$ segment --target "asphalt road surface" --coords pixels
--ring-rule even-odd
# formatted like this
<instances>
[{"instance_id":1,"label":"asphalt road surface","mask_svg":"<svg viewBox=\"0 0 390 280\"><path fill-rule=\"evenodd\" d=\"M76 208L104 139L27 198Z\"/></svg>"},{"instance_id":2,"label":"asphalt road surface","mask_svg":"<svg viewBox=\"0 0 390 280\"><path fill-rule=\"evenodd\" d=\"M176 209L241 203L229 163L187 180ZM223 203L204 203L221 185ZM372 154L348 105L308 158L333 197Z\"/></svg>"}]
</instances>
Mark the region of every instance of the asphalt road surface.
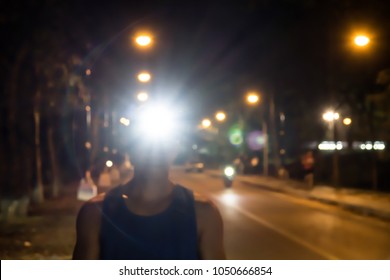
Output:
<instances>
[{"instance_id":1,"label":"asphalt road surface","mask_svg":"<svg viewBox=\"0 0 390 280\"><path fill-rule=\"evenodd\" d=\"M186 173L180 168L174 168L171 172L171 177L174 181L209 197L216 203L221 212L224 222L225 246L228 259L241 259L245 260L256 259L284 260L337 259L390 259L390 224L373 218L360 216L334 206L264 190L257 186L234 182L233 189L225 189L221 178L212 177L206 173L200 174Z\"/></svg>"}]
</instances>

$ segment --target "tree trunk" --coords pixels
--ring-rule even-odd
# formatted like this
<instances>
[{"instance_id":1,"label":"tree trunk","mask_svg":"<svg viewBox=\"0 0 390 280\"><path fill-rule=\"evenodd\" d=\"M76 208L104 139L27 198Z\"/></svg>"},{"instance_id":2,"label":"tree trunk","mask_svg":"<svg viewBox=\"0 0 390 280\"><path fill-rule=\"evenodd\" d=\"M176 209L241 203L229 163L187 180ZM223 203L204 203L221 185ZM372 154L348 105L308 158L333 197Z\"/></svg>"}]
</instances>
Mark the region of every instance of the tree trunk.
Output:
<instances>
[{"instance_id":1,"label":"tree trunk","mask_svg":"<svg viewBox=\"0 0 390 280\"><path fill-rule=\"evenodd\" d=\"M59 173L57 157L55 145L54 132L53 125L51 124L50 123L47 136L48 138L48 142L50 158L51 171L52 171L51 193L52 197L57 198L59 195L60 190L61 186L60 174Z\"/></svg>"},{"instance_id":2,"label":"tree trunk","mask_svg":"<svg viewBox=\"0 0 390 280\"><path fill-rule=\"evenodd\" d=\"M8 86L6 89L5 95L7 102L7 108L6 106L7 113L6 117L7 139L5 143L7 150L8 157L3 158L6 162L3 164L7 166L7 174L4 174L6 181L4 192L6 196L20 196L25 191L19 182L19 178L20 174L17 174L20 164L17 159L17 156L20 152L19 145L20 137L18 137L19 126L18 125L18 103L19 83L21 70L21 66L27 55L28 51L28 47L21 47L16 56L16 58L10 72L10 76L8 82Z\"/></svg>"},{"instance_id":3,"label":"tree trunk","mask_svg":"<svg viewBox=\"0 0 390 280\"><path fill-rule=\"evenodd\" d=\"M21 97L27 103L30 96L23 96L21 84L24 63L28 54L29 48L23 45L17 52L10 73L4 93L5 107L2 123L5 126L3 130L4 134L2 138L2 143L1 170L0 174L1 178L1 212L2 218L9 219L15 216L26 216L28 211L33 172L33 159L31 142L28 136L30 136L29 128L31 128L29 121L32 121L32 112L27 108L20 108Z\"/></svg>"},{"instance_id":4,"label":"tree trunk","mask_svg":"<svg viewBox=\"0 0 390 280\"><path fill-rule=\"evenodd\" d=\"M34 111L35 133L35 155L36 165L35 163L36 171L36 184L34 188L33 195L33 201L36 203L40 203L44 202L44 190L42 176L42 161L41 154L40 131L40 111L38 107L40 105L36 105L36 107ZM40 93L39 88L36 93L36 99L39 100L40 98Z\"/></svg>"}]
</instances>

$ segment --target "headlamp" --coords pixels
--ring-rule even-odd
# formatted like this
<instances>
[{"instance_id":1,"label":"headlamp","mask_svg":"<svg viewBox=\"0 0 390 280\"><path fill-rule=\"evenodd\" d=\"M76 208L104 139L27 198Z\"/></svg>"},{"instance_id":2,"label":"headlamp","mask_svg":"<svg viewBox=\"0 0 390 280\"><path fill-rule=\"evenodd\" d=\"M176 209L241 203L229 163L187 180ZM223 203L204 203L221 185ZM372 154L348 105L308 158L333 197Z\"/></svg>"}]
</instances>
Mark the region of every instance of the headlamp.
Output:
<instances>
[{"instance_id":1,"label":"headlamp","mask_svg":"<svg viewBox=\"0 0 390 280\"><path fill-rule=\"evenodd\" d=\"M147 142L155 142L160 143L169 141L177 139L181 129L180 125L180 121L177 114L175 114L175 111L163 104L145 104L137 110L134 120L134 122L129 126L133 126L131 132L137 137L138 141Z\"/></svg>"}]
</instances>

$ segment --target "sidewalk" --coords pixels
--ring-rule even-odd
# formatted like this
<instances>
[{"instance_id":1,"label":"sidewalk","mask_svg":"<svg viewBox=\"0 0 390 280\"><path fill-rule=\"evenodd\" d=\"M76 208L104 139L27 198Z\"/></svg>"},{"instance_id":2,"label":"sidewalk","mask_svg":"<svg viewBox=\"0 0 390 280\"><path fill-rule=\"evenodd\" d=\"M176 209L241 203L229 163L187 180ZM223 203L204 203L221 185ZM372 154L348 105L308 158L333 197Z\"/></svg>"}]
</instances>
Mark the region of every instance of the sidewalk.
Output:
<instances>
[{"instance_id":1,"label":"sidewalk","mask_svg":"<svg viewBox=\"0 0 390 280\"><path fill-rule=\"evenodd\" d=\"M0 221L0 259L25 260L68 260L72 258L72 254L76 239L76 221L77 213L85 201L78 200L78 189L81 183L78 181L63 186L60 197L55 199L48 199L40 205L31 205L28 217L18 217L8 221ZM109 177L109 185L98 186L98 193L105 192L120 183L116 175L108 174L103 174ZM126 174L122 180L128 180L129 174Z\"/></svg>"},{"instance_id":2,"label":"sidewalk","mask_svg":"<svg viewBox=\"0 0 390 280\"><path fill-rule=\"evenodd\" d=\"M284 180L271 177L267 177L256 175L238 175L235 180L248 184L255 185L264 189L277 192L281 192L300 197L319 201L325 203L335 205L348 210L364 215L374 216L383 219L390 221L390 194L370 191L347 188L337 188L321 185L317 185L313 187L309 187L303 183L291 180ZM214 177L218 177L222 176L222 170L207 170L206 173Z\"/></svg>"},{"instance_id":3,"label":"sidewalk","mask_svg":"<svg viewBox=\"0 0 390 280\"><path fill-rule=\"evenodd\" d=\"M27 260L51 260L71 259L76 236L75 227L77 213L83 203L82 201L77 200L77 190L79 183L75 182L63 187L60 198L54 199L47 199L42 205L32 205L28 217L19 217L7 222L0 222L0 259Z\"/></svg>"}]
</instances>

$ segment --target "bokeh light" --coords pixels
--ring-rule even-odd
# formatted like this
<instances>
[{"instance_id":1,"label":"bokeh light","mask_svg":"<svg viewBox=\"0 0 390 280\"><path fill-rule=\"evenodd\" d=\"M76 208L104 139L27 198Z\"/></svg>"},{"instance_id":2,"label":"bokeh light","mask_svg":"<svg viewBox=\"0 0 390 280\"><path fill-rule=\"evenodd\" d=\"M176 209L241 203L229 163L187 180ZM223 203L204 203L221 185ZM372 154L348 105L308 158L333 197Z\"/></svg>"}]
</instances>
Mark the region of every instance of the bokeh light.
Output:
<instances>
[{"instance_id":1,"label":"bokeh light","mask_svg":"<svg viewBox=\"0 0 390 280\"><path fill-rule=\"evenodd\" d=\"M211 121L208 119L203 119L201 124L203 128L207 128L211 126Z\"/></svg>"},{"instance_id":2,"label":"bokeh light","mask_svg":"<svg viewBox=\"0 0 390 280\"><path fill-rule=\"evenodd\" d=\"M148 95L146 92L140 92L139 94L138 92L137 98L140 102L144 102L147 101L149 96Z\"/></svg>"},{"instance_id":3,"label":"bokeh light","mask_svg":"<svg viewBox=\"0 0 390 280\"><path fill-rule=\"evenodd\" d=\"M370 40L367 36L363 35L359 35L354 38L354 42L357 46L361 47L365 46L369 44Z\"/></svg>"},{"instance_id":4,"label":"bokeh light","mask_svg":"<svg viewBox=\"0 0 390 280\"><path fill-rule=\"evenodd\" d=\"M138 74L138 80L141 82L145 83L150 81L151 79L151 75L147 72L142 72Z\"/></svg>"},{"instance_id":5,"label":"bokeh light","mask_svg":"<svg viewBox=\"0 0 390 280\"><path fill-rule=\"evenodd\" d=\"M124 117L121 117L119 121L122 125L127 126L131 125L130 124L130 120Z\"/></svg>"},{"instance_id":6,"label":"bokeh light","mask_svg":"<svg viewBox=\"0 0 390 280\"><path fill-rule=\"evenodd\" d=\"M237 146L239 146L243 144L244 138L243 140L243 135L242 130L238 127L235 126L230 129L228 135L229 133L229 141L232 145Z\"/></svg>"},{"instance_id":7,"label":"bokeh light","mask_svg":"<svg viewBox=\"0 0 390 280\"><path fill-rule=\"evenodd\" d=\"M352 121L351 118L344 118L343 123L343 124L347 126L351 125Z\"/></svg>"},{"instance_id":8,"label":"bokeh light","mask_svg":"<svg viewBox=\"0 0 390 280\"><path fill-rule=\"evenodd\" d=\"M246 101L250 104L255 104L259 102L260 98L258 94L253 92L252 93L248 93L246 97Z\"/></svg>"},{"instance_id":9,"label":"bokeh light","mask_svg":"<svg viewBox=\"0 0 390 280\"><path fill-rule=\"evenodd\" d=\"M218 112L217 112L215 116L218 121L224 121L226 118L226 114L224 112L220 111Z\"/></svg>"},{"instance_id":10,"label":"bokeh light","mask_svg":"<svg viewBox=\"0 0 390 280\"><path fill-rule=\"evenodd\" d=\"M151 45L152 41L152 40L151 36L147 35L141 35L136 37L135 41L139 46L144 47Z\"/></svg>"},{"instance_id":11,"label":"bokeh light","mask_svg":"<svg viewBox=\"0 0 390 280\"><path fill-rule=\"evenodd\" d=\"M253 131L249 133L246 140L247 140L247 143L250 149L255 151L263 149L265 144L265 139L264 134L260 131Z\"/></svg>"}]
</instances>

